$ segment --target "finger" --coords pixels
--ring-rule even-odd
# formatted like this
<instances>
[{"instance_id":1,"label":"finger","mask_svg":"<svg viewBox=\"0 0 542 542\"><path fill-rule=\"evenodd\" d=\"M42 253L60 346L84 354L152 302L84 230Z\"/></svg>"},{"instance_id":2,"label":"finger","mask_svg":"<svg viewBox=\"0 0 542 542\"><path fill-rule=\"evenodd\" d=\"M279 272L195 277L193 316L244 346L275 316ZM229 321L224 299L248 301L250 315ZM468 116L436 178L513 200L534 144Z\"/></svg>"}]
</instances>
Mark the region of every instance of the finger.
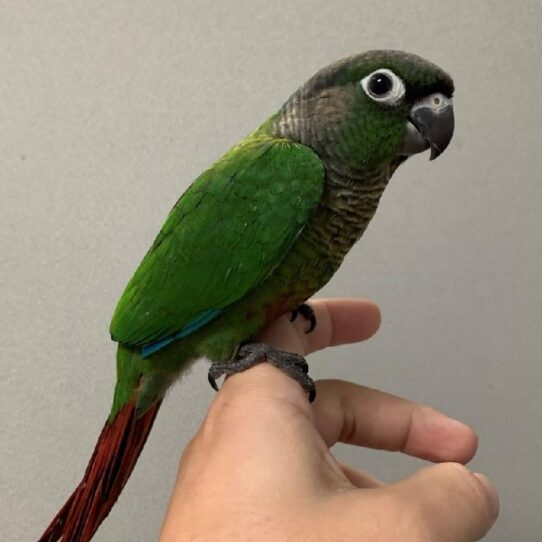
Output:
<instances>
[{"instance_id":1,"label":"finger","mask_svg":"<svg viewBox=\"0 0 542 542\"><path fill-rule=\"evenodd\" d=\"M485 476L471 473L468 469L457 463L445 463L421 469L414 476L391 486L387 486L384 491L394 494L411 510L417 521L423 522L425 532L429 534L429 540L455 540L475 541L483 537L493 524L499 513L499 501L497 492Z\"/></svg>"},{"instance_id":2,"label":"finger","mask_svg":"<svg viewBox=\"0 0 542 542\"><path fill-rule=\"evenodd\" d=\"M258 484L266 484L280 491L306 495L340 485L344 487L347 481L338 464L333 460L325 443L315 428L313 413L306 394L296 381L268 363L262 363L246 371L233 375L227 379L217 394L198 434L199 456L206 457L207 473L214 457L219 462L216 472L227 470L230 476L238 476L244 480L236 482L238 490L241 484L255 484L254 473L258 472ZM246 471L254 474L247 477Z\"/></svg>"},{"instance_id":3,"label":"finger","mask_svg":"<svg viewBox=\"0 0 542 542\"><path fill-rule=\"evenodd\" d=\"M368 474L349 465L339 462L339 465L341 469L350 482L355 486L359 488L376 488L384 486L384 483L376 478Z\"/></svg>"},{"instance_id":4,"label":"finger","mask_svg":"<svg viewBox=\"0 0 542 542\"><path fill-rule=\"evenodd\" d=\"M247 370L232 375L225 379L213 402L213 409L216 402L220 405L225 402L240 405L256 400L258 409L267 410L274 408L278 405L291 411L293 407L300 410L313 420L313 414L306 393L296 381L281 370L268 363L261 363ZM245 417L253 419L255 424L260 423L253 405L251 411L245 412Z\"/></svg>"},{"instance_id":5,"label":"finger","mask_svg":"<svg viewBox=\"0 0 542 542\"><path fill-rule=\"evenodd\" d=\"M328 446L341 442L390 451L400 451L407 454L432 461L453 461L464 463L472 459L477 447L477 436L471 428L429 407L419 404L373 389L347 382L335 380L317 381L317 397L313 407L317 427Z\"/></svg>"},{"instance_id":6,"label":"finger","mask_svg":"<svg viewBox=\"0 0 542 542\"><path fill-rule=\"evenodd\" d=\"M374 335L380 326L381 316L378 306L371 301L364 299L334 299L320 299L310 300L310 304L314 311L317 323L316 327L312 333L306 333L306 324L299 317L293 325L303 345L306 354L332 346L357 342L365 340Z\"/></svg>"},{"instance_id":7,"label":"finger","mask_svg":"<svg viewBox=\"0 0 542 542\"><path fill-rule=\"evenodd\" d=\"M299 317L292 323L286 315L280 318L262 332L258 340L268 343L278 348L304 355L331 346L361 341L369 338L377 331L381 320L380 312L376 304L364 299L319 299L310 301L317 322L316 327L311 333L307 333L307 323L304 318Z\"/></svg>"}]
</instances>

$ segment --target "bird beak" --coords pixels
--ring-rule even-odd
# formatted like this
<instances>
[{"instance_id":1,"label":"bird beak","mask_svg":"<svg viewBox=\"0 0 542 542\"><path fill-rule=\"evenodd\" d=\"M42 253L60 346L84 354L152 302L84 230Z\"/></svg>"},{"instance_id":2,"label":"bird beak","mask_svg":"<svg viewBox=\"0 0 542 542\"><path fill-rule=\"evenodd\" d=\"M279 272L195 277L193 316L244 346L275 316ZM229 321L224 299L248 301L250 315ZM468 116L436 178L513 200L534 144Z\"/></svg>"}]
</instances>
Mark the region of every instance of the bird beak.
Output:
<instances>
[{"instance_id":1,"label":"bird beak","mask_svg":"<svg viewBox=\"0 0 542 542\"><path fill-rule=\"evenodd\" d=\"M401 154L405 156L409 156L431 148L430 160L437 158L448 146L452 138L454 130L453 100L440 93L435 93L415 103L412 108L406 126L407 131L403 148Z\"/></svg>"}]
</instances>

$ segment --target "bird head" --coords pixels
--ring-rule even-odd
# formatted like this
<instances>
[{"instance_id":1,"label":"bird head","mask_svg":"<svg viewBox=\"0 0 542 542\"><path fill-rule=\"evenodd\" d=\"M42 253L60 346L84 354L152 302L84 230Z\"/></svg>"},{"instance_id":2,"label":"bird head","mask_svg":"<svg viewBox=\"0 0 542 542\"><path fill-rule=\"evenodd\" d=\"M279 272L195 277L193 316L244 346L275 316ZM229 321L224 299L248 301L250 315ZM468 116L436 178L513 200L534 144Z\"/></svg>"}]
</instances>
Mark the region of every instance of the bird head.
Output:
<instances>
[{"instance_id":1,"label":"bird head","mask_svg":"<svg viewBox=\"0 0 542 542\"><path fill-rule=\"evenodd\" d=\"M378 50L349 57L323 68L305 83L284 105L277 116L275 125L280 133L313 148L322 158L344 163L357 170L373 170L383 165L397 166L410 156L430 149L430 159L436 158L446 149L453 135L454 121L452 97L454 89L452 78L436 65L418 56L400 51Z\"/></svg>"}]
</instances>

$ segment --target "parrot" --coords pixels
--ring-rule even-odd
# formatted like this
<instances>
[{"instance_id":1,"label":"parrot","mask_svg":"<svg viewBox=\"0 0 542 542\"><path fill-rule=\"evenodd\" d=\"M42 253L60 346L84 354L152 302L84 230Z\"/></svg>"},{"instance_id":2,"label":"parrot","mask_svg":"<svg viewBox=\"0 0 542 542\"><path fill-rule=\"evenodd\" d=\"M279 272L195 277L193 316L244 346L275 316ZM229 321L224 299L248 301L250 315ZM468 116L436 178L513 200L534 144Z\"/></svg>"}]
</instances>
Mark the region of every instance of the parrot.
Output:
<instances>
[{"instance_id":1,"label":"parrot","mask_svg":"<svg viewBox=\"0 0 542 542\"><path fill-rule=\"evenodd\" d=\"M393 172L411 156L427 151L434 160L448 147L454 131L453 80L443 69L417 55L397 50L372 50L342 59L322 68L288 98L281 108L196 178L173 207L159 233L127 285L115 309L110 326L111 339L118 344L116 358L117 377L111 409L82 480L40 538L38 542L89 542L112 508L132 472L148 436L167 389L199 358L210 360L209 381L217 389L216 379L248 369L258 363L269 362L297 381L313 401L316 392L304 358L255 341L261 330L284 313L307 318L310 332L317 323L307 300L329 281L370 222Z\"/></svg>"}]
</instances>

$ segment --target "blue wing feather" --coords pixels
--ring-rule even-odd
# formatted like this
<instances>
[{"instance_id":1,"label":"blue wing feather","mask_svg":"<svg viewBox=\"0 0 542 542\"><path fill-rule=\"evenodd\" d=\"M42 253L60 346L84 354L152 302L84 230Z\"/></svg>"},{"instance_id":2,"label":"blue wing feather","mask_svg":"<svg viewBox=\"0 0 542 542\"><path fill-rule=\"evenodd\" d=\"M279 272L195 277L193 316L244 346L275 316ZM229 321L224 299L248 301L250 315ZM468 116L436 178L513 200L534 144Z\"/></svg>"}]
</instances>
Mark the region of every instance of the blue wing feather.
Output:
<instances>
[{"instance_id":1,"label":"blue wing feather","mask_svg":"<svg viewBox=\"0 0 542 542\"><path fill-rule=\"evenodd\" d=\"M178 332L165 338L143 346L141 350L141 354L143 358L150 356L178 339L185 337L193 333L218 316L223 310L207 310L202 313L194 320Z\"/></svg>"}]
</instances>

